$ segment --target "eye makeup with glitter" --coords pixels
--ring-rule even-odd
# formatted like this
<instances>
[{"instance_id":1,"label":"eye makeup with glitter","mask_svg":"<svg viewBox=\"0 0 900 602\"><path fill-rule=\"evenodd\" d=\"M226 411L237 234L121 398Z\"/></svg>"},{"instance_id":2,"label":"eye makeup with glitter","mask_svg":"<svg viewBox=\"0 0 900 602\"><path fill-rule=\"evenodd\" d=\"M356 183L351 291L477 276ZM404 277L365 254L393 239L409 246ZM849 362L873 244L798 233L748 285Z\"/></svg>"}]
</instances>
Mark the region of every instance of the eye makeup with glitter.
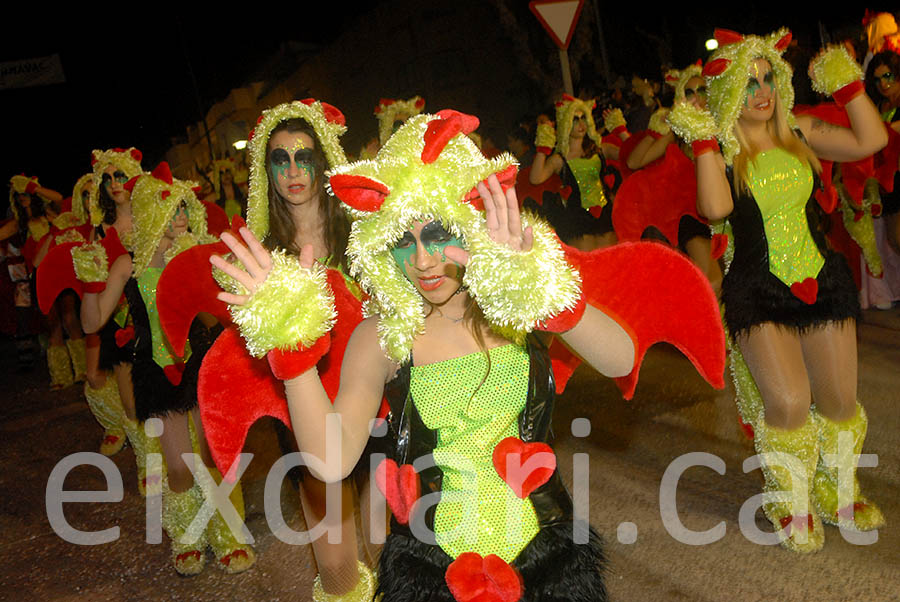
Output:
<instances>
[{"instance_id":1,"label":"eye makeup with glitter","mask_svg":"<svg viewBox=\"0 0 900 602\"><path fill-rule=\"evenodd\" d=\"M272 173L276 178L283 178L287 177L287 173L290 169L291 160L291 156L287 150L283 148L277 148L272 150L269 157L269 162ZM312 149L300 148L293 153L293 161L298 171L305 172L312 178L314 170L313 153Z\"/></svg>"},{"instance_id":2,"label":"eye makeup with glitter","mask_svg":"<svg viewBox=\"0 0 900 602\"><path fill-rule=\"evenodd\" d=\"M431 221L421 229L420 239L427 253L432 255L436 252L440 252L442 262L448 261L444 252L447 246L464 247L462 241L444 228L439 221ZM407 230L390 251L395 260L402 268L407 264L412 265L417 246L417 241L413 234Z\"/></svg>"}]
</instances>

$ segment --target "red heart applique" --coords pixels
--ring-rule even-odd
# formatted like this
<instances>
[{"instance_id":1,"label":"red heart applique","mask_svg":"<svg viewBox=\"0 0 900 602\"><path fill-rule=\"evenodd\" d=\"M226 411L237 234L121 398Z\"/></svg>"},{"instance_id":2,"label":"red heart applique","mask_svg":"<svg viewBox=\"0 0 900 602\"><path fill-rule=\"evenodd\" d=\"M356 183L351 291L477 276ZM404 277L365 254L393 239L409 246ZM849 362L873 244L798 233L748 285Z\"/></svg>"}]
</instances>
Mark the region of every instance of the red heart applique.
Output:
<instances>
[{"instance_id":1,"label":"red heart applique","mask_svg":"<svg viewBox=\"0 0 900 602\"><path fill-rule=\"evenodd\" d=\"M603 177L604 183L606 184L607 188L611 189L615 186L616 178L615 174L609 174Z\"/></svg>"},{"instance_id":2,"label":"red heart applique","mask_svg":"<svg viewBox=\"0 0 900 602\"><path fill-rule=\"evenodd\" d=\"M412 506L420 496L420 481L412 465L406 464L398 467L397 463L391 459L385 459L376 467L375 478L376 485L385 497L392 512L399 523L404 525L408 524Z\"/></svg>"},{"instance_id":3,"label":"red heart applique","mask_svg":"<svg viewBox=\"0 0 900 602\"><path fill-rule=\"evenodd\" d=\"M818 284L816 278L809 277L804 280L805 281L793 283L790 287L791 293L796 297L805 303L810 305L816 303L818 288Z\"/></svg>"},{"instance_id":4,"label":"red heart applique","mask_svg":"<svg viewBox=\"0 0 900 602\"><path fill-rule=\"evenodd\" d=\"M871 213L873 217L877 217L881 215L883 209L882 205L877 203L873 203L871 206Z\"/></svg>"},{"instance_id":5,"label":"red heart applique","mask_svg":"<svg viewBox=\"0 0 900 602\"><path fill-rule=\"evenodd\" d=\"M716 260L720 258L726 251L728 244L728 234L717 233L712 236L711 241L711 257Z\"/></svg>"},{"instance_id":6,"label":"red heart applique","mask_svg":"<svg viewBox=\"0 0 900 602\"><path fill-rule=\"evenodd\" d=\"M185 368L183 361L163 367L163 371L166 377L173 386L178 386L182 379Z\"/></svg>"},{"instance_id":7,"label":"red heart applique","mask_svg":"<svg viewBox=\"0 0 900 602\"><path fill-rule=\"evenodd\" d=\"M831 214L837 206L838 198L837 190L832 186L830 186L825 189L820 189L815 193L815 197L818 203L825 213Z\"/></svg>"},{"instance_id":8,"label":"red heart applique","mask_svg":"<svg viewBox=\"0 0 900 602\"><path fill-rule=\"evenodd\" d=\"M460 602L516 602L521 598L523 589L520 576L516 569L497 556L492 554L483 558L476 552L465 552L457 557L448 567L445 573L445 580L455 599Z\"/></svg>"},{"instance_id":9,"label":"red heart applique","mask_svg":"<svg viewBox=\"0 0 900 602\"><path fill-rule=\"evenodd\" d=\"M493 451L492 459L496 472L510 487L515 495L523 499L549 480L556 468L556 459L552 448L547 444L538 442L532 443L526 443L515 437L508 437L499 442ZM509 456L519 454L518 460L514 457L508 461Z\"/></svg>"},{"instance_id":10,"label":"red heart applique","mask_svg":"<svg viewBox=\"0 0 900 602\"><path fill-rule=\"evenodd\" d=\"M119 329L115 332L115 337L116 345L121 348L125 346L128 342L134 339L135 333L133 325L128 327Z\"/></svg>"}]
</instances>

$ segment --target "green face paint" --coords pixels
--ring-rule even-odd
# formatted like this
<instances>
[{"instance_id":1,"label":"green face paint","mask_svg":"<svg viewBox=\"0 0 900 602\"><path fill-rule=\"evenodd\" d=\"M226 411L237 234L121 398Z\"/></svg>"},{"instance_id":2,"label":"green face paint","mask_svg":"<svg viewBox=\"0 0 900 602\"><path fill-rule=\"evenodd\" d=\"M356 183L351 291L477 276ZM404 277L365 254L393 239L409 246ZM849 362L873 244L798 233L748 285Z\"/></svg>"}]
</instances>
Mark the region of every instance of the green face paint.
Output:
<instances>
[{"instance_id":1,"label":"green face paint","mask_svg":"<svg viewBox=\"0 0 900 602\"><path fill-rule=\"evenodd\" d=\"M391 250L391 255L402 271L409 277L409 268L415 264L415 256L418 244L423 244L426 251L429 255L440 254L441 264L447 261L445 251L448 246L454 246L460 248L465 248L461 240L448 231L438 221L431 221L422 228L418 239L408 230Z\"/></svg>"},{"instance_id":2,"label":"green face paint","mask_svg":"<svg viewBox=\"0 0 900 602\"><path fill-rule=\"evenodd\" d=\"M774 71L768 71L764 77L762 83L759 82L758 77L751 76L748 81L745 100L745 106L749 107L752 98L756 96L757 93L765 87L771 95L774 90Z\"/></svg>"},{"instance_id":3,"label":"green face paint","mask_svg":"<svg viewBox=\"0 0 900 602\"><path fill-rule=\"evenodd\" d=\"M281 148L277 148L272 150L269 157L269 165L272 176L276 179L286 179L292 163L292 161L298 171L307 174L312 182L314 171L314 164L311 149L300 148L295 151L292 158L287 149Z\"/></svg>"}]
</instances>

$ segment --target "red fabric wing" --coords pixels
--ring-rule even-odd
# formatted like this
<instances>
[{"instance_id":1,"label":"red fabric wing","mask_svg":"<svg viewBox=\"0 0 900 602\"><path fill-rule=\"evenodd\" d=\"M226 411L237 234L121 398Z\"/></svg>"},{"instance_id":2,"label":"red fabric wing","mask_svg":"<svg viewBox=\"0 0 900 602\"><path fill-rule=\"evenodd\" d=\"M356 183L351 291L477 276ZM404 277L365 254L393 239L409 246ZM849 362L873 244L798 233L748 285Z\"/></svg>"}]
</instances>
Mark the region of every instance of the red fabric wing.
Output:
<instances>
[{"instance_id":1,"label":"red fabric wing","mask_svg":"<svg viewBox=\"0 0 900 602\"><path fill-rule=\"evenodd\" d=\"M37 270L36 282L38 303L41 310L45 315L49 312L58 296L66 289L72 289L78 294L79 298L83 296L83 283L77 278L74 270L71 249L79 246L83 243L73 242L54 246L46 255Z\"/></svg>"}]
</instances>

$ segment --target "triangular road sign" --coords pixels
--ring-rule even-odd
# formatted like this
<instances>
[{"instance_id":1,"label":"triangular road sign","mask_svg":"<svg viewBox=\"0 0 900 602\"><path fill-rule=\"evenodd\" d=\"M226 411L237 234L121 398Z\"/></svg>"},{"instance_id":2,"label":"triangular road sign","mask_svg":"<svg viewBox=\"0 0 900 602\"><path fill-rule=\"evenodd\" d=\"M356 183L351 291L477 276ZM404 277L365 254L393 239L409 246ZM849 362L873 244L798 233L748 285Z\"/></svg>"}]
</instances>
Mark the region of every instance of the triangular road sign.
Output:
<instances>
[{"instance_id":1,"label":"triangular road sign","mask_svg":"<svg viewBox=\"0 0 900 602\"><path fill-rule=\"evenodd\" d=\"M533 0L529 3L529 7L560 49L566 50L569 45L581 12L584 0Z\"/></svg>"}]
</instances>

